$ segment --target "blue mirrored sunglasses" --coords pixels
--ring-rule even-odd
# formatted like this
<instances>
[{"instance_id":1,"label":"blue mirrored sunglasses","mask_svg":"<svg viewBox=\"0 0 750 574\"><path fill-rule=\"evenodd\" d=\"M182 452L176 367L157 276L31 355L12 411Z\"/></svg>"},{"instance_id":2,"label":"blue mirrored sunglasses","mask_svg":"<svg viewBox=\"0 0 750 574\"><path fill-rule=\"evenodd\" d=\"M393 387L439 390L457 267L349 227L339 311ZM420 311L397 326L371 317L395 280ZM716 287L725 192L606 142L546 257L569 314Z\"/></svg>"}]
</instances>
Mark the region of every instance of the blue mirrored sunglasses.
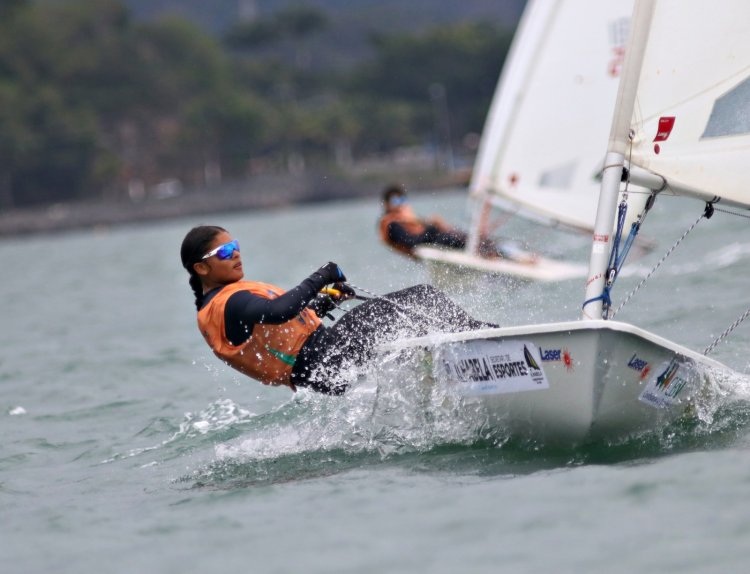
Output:
<instances>
[{"instance_id":1,"label":"blue mirrored sunglasses","mask_svg":"<svg viewBox=\"0 0 750 574\"><path fill-rule=\"evenodd\" d=\"M200 260L204 260L211 257L215 255L221 260L225 260L230 259L235 251L240 251L239 243L236 239L227 243L220 245L204 255Z\"/></svg>"},{"instance_id":2,"label":"blue mirrored sunglasses","mask_svg":"<svg viewBox=\"0 0 750 574\"><path fill-rule=\"evenodd\" d=\"M408 202L405 196L395 196L390 199L390 205L396 207L404 204Z\"/></svg>"}]
</instances>

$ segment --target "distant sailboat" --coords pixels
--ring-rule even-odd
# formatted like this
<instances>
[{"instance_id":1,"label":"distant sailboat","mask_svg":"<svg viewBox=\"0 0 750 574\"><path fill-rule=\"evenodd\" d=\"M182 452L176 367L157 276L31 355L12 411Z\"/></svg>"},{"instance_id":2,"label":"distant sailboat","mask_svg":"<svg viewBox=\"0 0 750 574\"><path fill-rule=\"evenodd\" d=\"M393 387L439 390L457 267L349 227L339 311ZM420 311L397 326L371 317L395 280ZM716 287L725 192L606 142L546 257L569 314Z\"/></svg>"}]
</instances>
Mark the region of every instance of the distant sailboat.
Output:
<instances>
[{"instance_id":1,"label":"distant sailboat","mask_svg":"<svg viewBox=\"0 0 750 574\"><path fill-rule=\"evenodd\" d=\"M427 337L391 345L390 350L399 354L401 365L409 364L434 385L458 394L466 407L483 410L489 419L514 432L549 441L581 441L594 437L621 438L665 424L687 413L708 381L733 371L706 356L721 337L701 354L629 324L608 320L609 290L617 274L611 264L621 236L611 232L624 170L645 185L705 201L707 217L718 202L750 210L750 36L750 4L744 0L636 0L628 49L615 106L599 200L581 320ZM750 311L724 333L729 333Z\"/></svg>"},{"instance_id":2,"label":"distant sailboat","mask_svg":"<svg viewBox=\"0 0 750 574\"><path fill-rule=\"evenodd\" d=\"M555 260L539 256L534 264L505 259L487 259L478 254L479 241L491 206L527 217L548 226L557 226L589 233L593 231L596 206L603 160L602 151L615 102L619 77L624 57L632 5L631 0L531 0L525 10L501 75L487 118L468 191L476 204L466 251L438 249L424 246L416 249L417 258L439 265L453 265L485 272L539 281L558 281L586 275L585 263ZM639 212L648 197L646 190L630 189L631 213Z\"/></svg>"}]
</instances>

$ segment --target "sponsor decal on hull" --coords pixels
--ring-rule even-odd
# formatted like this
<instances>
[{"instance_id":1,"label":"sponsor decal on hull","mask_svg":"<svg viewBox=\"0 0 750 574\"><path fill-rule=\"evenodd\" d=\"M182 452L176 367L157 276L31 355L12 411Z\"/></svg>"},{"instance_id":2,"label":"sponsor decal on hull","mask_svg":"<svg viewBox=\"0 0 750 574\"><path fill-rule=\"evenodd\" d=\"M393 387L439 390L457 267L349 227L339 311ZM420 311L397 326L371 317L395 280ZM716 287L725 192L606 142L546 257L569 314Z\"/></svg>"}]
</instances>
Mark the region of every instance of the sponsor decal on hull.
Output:
<instances>
[{"instance_id":1,"label":"sponsor decal on hull","mask_svg":"<svg viewBox=\"0 0 750 574\"><path fill-rule=\"evenodd\" d=\"M632 369L640 373L640 380L643 380L647 377L651 370L650 364L646 361L638 357L635 352L628 362L627 366Z\"/></svg>"},{"instance_id":2,"label":"sponsor decal on hull","mask_svg":"<svg viewBox=\"0 0 750 574\"><path fill-rule=\"evenodd\" d=\"M557 349L545 349L540 347L540 354L542 362L562 362L568 372L572 372L574 368L572 356L567 348Z\"/></svg>"},{"instance_id":3,"label":"sponsor decal on hull","mask_svg":"<svg viewBox=\"0 0 750 574\"><path fill-rule=\"evenodd\" d=\"M509 393L536 390L549 388L548 382L541 366L542 360L535 345L522 341L472 341L472 342L449 345L438 350L436 365L442 365L442 373L435 373L439 377L445 377L451 383L455 384L460 393L467 395L475 395Z\"/></svg>"},{"instance_id":4,"label":"sponsor decal on hull","mask_svg":"<svg viewBox=\"0 0 750 574\"><path fill-rule=\"evenodd\" d=\"M680 402L678 397L689 381L689 365L678 362L675 357L670 361L663 363L657 371L658 374L651 378L644 388L639 397L640 401L657 408L665 408Z\"/></svg>"}]
</instances>

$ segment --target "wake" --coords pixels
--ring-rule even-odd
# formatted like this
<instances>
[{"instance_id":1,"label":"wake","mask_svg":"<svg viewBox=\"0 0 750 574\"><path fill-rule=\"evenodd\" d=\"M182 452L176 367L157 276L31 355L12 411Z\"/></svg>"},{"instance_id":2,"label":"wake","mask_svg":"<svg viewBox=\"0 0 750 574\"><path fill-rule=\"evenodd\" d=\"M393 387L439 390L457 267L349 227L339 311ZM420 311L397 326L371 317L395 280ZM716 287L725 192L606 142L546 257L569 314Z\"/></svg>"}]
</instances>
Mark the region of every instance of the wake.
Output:
<instances>
[{"instance_id":1,"label":"wake","mask_svg":"<svg viewBox=\"0 0 750 574\"><path fill-rule=\"evenodd\" d=\"M424 378L431 365L416 365L402 353L394 353L366 373L361 373L346 395L333 397L302 390L274 409L259 414L228 399L219 399L197 413L186 413L169 437L152 446L132 449L107 459L103 463L148 457L141 467L172 461L176 462L197 451L202 461L192 470L173 479L173 483L191 488L230 489L323 477L357 470L390 467L455 475L507 475L586 464L612 464L644 460L685 451L727 447L750 436L750 378L730 372L717 373L702 394L694 411L668 426L613 442L598 441L561 448L517 437L478 408L468 406L449 388L431 384Z\"/></svg>"}]
</instances>

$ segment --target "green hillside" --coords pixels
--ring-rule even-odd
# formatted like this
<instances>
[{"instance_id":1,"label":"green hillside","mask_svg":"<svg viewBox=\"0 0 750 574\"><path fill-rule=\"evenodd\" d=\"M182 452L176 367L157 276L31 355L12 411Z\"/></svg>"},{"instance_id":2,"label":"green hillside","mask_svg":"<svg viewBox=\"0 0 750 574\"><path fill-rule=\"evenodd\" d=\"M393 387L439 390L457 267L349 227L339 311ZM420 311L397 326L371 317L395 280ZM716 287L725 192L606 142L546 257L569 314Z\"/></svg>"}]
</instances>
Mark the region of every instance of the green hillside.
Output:
<instances>
[{"instance_id":1,"label":"green hillside","mask_svg":"<svg viewBox=\"0 0 750 574\"><path fill-rule=\"evenodd\" d=\"M125 0L135 17L144 20L151 20L169 15L180 15L215 35L223 36L242 20L242 14L252 13L259 19L268 18L281 11L300 6L310 7L324 14L327 24L326 29L306 44L312 54L311 61L320 66L332 66L349 65L372 54L371 39L374 35L398 33L418 33L432 26L482 21L504 28L514 28L527 0L382 0L211 0Z\"/></svg>"},{"instance_id":2,"label":"green hillside","mask_svg":"<svg viewBox=\"0 0 750 574\"><path fill-rule=\"evenodd\" d=\"M163 189L164 181L200 189L263 175L314 172L349 174L367 173L373 162L392 166L397 158L431 158L445 170L453 166L449 158L471 158L513 33L520 2L414 0L410 2L321 0L304 4L281 1L258 0L254 19L238 20L235 0L196 1L180 0L6 0L0 4L0 209L87 198L138 198Z\"/></svg>"}]
</instances>

